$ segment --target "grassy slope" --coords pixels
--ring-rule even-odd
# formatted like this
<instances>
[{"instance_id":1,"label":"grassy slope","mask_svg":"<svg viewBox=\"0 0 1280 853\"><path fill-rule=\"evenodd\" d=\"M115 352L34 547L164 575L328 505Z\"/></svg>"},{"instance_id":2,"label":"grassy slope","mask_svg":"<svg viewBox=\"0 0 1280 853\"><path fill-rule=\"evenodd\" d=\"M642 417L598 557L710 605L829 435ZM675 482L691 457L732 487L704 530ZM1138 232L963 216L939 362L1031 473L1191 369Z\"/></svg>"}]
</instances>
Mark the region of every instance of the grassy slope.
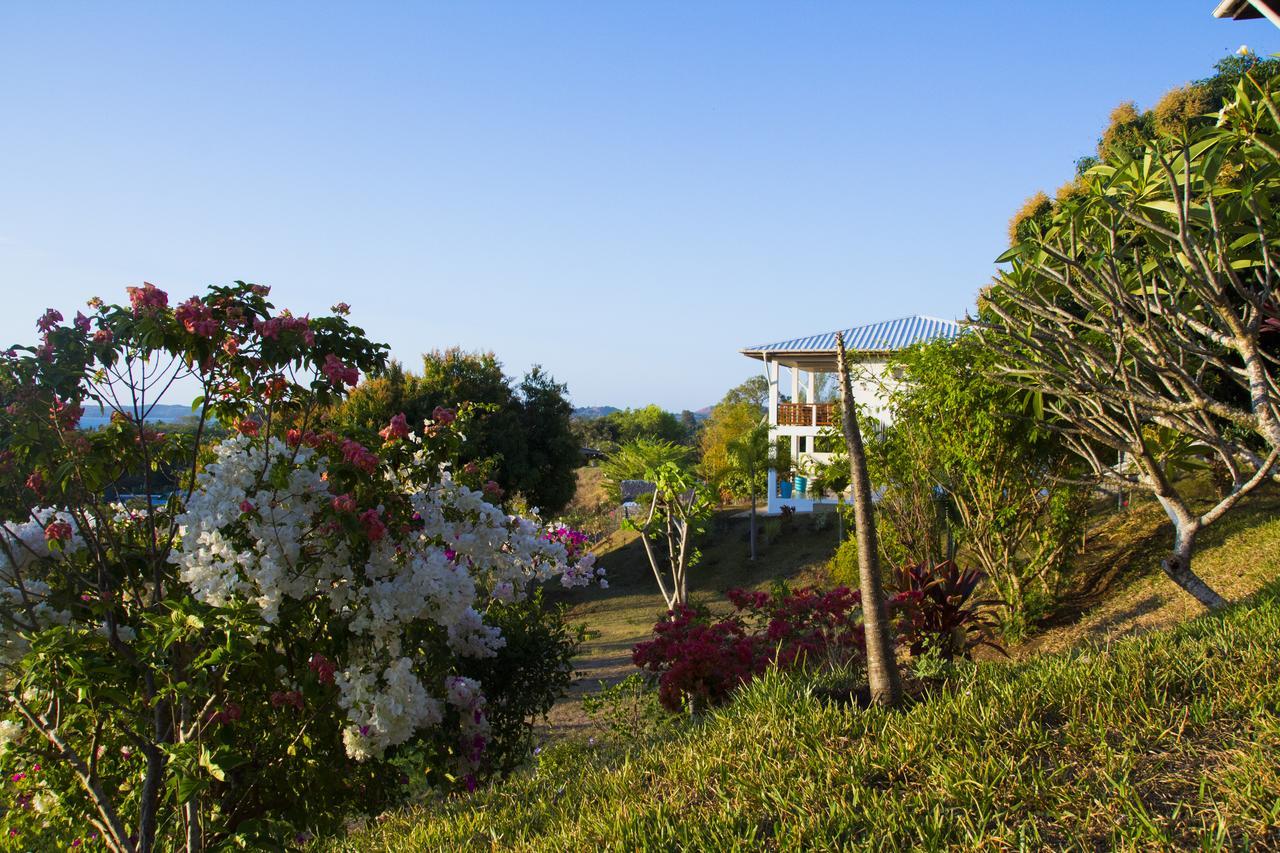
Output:
<instances>
[{"instance_id":1,"label":"grassy slope","mask_svg":"<svg viewBox=\"0 0 1280 853\"><path fill-rule=\"evenodd\" d=\"M1103 641L1176 624L1200 614L1203 609L1162 574L1159 565L1172 543L1172 525L1154 500L1140 497L1126 512L1104 514L1092 532L1087 550L1079 559L1075 572L1078 591L1068 597L1037 634L1011 652L1018 657L1066 649L1087 641ZM1192 567L1228 600L1237 600L1249 595L1280 575L1280 489L1269 485L1240 503L1235 510L1201 534Z\"/></svg>"},{"instance_id":2,"label":"grassy slope","mask_svg":"<svg viewBox=\"0 0 1280 853\"><path fill-rule=\"evenodd\" d=\"M896 850L913 846L1129 848L1280 844L1280 603L1274 585L1254 603L1143 636L1011 665L981 664L958 673L948 688L900 712L864 710L819 700L804 683L771 676L749 687L735 703L683 732L652 743L593 747L570 741L545 751L536 766L481 794L402 811L334 846L345 850L466 849L736 849L859 846Z\"/></svg>"}]
</instances>

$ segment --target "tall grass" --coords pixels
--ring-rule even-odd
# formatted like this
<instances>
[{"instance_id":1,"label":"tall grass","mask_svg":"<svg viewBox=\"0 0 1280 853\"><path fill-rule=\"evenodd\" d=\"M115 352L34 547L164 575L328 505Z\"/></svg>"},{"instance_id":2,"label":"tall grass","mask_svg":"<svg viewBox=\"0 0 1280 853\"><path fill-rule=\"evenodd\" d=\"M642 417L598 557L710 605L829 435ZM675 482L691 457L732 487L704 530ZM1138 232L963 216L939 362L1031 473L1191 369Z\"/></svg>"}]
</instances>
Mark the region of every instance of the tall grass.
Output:
<instances>
[{"instance_id":1,"label":"tall grass","mask_svg":"<svg viewBox=\"0 0 1280 853\"><path fill-rule=\"evenodd\" d=\"M436 802L395 813L329 845L336 850L518 849L551 850L615 849L1044 848L1090 849L1280 847L1280 591L1274 585L1251 601L1220 616L1198 618L1174 629L1011 666L987 664L962 669L940 690L902 711L862 710L823 699L805 679L772 675L750 685L734 703L675 734L629 744L566 743L542 753L535 766L477 795Z\"/></svg>"}]
</instances>

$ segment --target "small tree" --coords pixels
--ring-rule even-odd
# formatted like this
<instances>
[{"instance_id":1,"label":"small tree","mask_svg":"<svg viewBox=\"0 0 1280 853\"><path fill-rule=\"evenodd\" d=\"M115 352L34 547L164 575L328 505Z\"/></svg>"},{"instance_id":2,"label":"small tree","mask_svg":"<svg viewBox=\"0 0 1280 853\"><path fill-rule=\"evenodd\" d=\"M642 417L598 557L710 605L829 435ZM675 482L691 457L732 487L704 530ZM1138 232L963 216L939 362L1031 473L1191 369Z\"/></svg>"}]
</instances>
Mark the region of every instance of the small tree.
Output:
<instances>
[{"instance_id":1,"label":"small tree","mask_svg":"<svg viewBox=\"0 0 1280 853\"><path fill-rule=\"evenodd\" d=\"M843 333L837 333L836 339L838 352L843 428L848 450L858 550L859 574L867 653L868 678L872 701L885 706L894 706L901 701L901 685L895 654L891 623L888 616L881 575L871 488L866 457L853 399Z\"/></svg>"},{"instance_id":2,"label":"small tree","mask_svg":"<svg viewBox=\"0 0 1280 853\"><path fill-rule=\"evenodd\" d=\"M687 570L697 562L699 555L691 540L693 535L701 531L703 523L710 515L712 506L705 485L697 479L688 467L676 461L667 460L645 470L642 477L651 488L646 493L648 507L626 521L627 526L638 531L649 563L668 609L673 611L687 602ZM664 550L662 554L655 549L655 543Z\"/></svg>"}]
</instances>

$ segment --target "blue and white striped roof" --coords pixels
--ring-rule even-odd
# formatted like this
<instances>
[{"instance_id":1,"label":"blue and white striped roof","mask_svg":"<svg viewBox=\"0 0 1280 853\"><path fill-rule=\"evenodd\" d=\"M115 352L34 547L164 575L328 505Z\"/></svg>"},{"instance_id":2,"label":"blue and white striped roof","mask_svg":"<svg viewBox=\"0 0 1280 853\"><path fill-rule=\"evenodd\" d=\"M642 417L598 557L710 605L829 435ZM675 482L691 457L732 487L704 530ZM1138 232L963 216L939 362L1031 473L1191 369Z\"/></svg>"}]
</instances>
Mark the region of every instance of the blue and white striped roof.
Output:
<instances>
[{"instance_id":1,"label":"blue and white striped roof","mask_svg":"<svg viewBox=\"0 0 1280 853\"><path fill-rule=\"evenodd\" d=\"M963 331L959 322L926 316L910 316L843 330L846 349L852 352L889 352L903 349L912 345L941 338L954 339ZM749 347L742 350L744 354L758 358L771 353L814 353L835 352L837 331Z\"/></svg>"}]
</instances>

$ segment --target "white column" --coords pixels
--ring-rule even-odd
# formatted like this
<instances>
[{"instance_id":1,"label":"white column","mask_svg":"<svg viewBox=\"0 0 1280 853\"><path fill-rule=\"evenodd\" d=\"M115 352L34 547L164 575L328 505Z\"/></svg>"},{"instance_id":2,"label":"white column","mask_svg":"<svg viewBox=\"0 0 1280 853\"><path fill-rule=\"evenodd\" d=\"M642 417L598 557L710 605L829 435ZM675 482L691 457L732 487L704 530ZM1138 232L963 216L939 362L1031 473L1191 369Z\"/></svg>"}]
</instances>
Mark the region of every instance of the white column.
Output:
<instances>
[{"instance_id":1,"label":"white column","mask_svg":"<svg viewBox=\"0 0 1280 853\"><path fill-rule=\"evenodd\" d=\"M769 383L769 399L768 403L769 411L769 423L772 427L777 425L777 413L779 396L778 392L779 376L779 365L775 362L769 362L766 355L766 370Z\"/></svg>"},{"instance_id":2,"label":"white column","mask_svg":"<svg viewBox=\"0 0 1280 853\"><path fill-rule=\"evenodd\" d=\"M800 403L800 380L798 368L793 366L790 368L791 378L791 401L794 403Z\"/></svg>"},{"instance_id":3,"label":"white column","mask_svg":"<svg viewBox=\"0 0 1280 853\"><path fill-rule=\"evenodd\" d=\"M771 461L767 476L767 488L766 513L772 514L776 511L775 506L777 490L777 473Z\"/></svg>"},{"instance_id":4,"label":"white column","mask_svg":"<svg viewBox=\"0 0 1280 853\"><path fill-rule=\"evenodd\" d=\"M815 393L815 372L811 370L806 373L806 402L812 404L816 404Z\"/></svg>"}]
</instances>

